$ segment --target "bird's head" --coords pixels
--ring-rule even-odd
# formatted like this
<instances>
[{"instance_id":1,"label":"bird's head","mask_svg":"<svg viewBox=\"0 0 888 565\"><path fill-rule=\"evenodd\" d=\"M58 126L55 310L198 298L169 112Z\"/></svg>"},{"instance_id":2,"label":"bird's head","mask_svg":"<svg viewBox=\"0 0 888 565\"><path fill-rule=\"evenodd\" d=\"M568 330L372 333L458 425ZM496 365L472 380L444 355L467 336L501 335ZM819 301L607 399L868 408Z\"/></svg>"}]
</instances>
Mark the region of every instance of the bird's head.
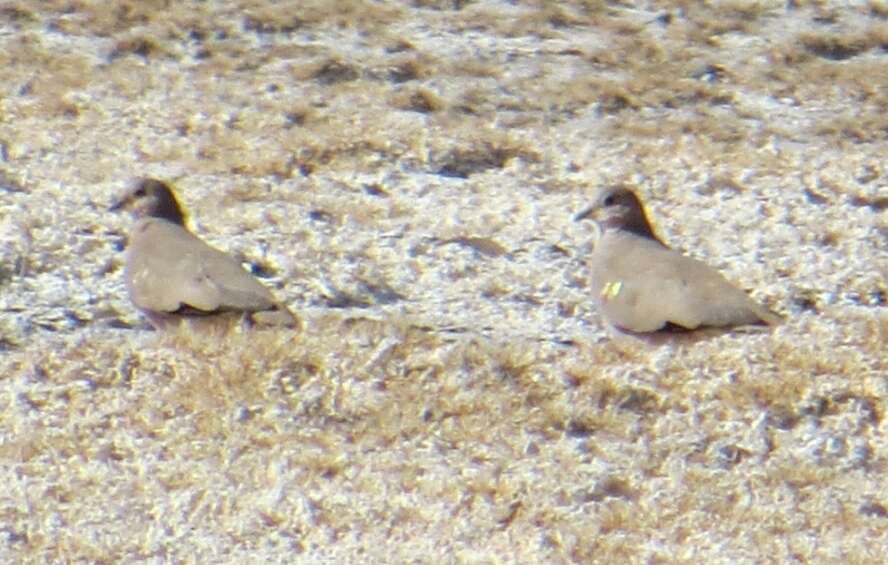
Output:
<instances>
[{"instance_id":1,"label":"bird's head","mask_svg":"<svg viewBox=\"0 0 888 565\"><path fill-rule=\"evenodd\" d=\"M575 221L591 219L598 223L602 230L622 230L657 240L653 232L642 205L635 193L630 189L623 186L607 187L600 191L593 204L575 216Z\"/></svg>"},{"instance_id":2,"label":"bird's head","mask_svg":"<svg viewBox=\"0 0 888 565\"><path fill-rule=\"evenodd\" d=\"M112 211L127 209L132 211L136 217L154 217L163 219L179 225L184 225L185 216L170 186L160 180L148 178L137 179L132 187L115 203L110 207Z\"/></svg>"}]
</instances>

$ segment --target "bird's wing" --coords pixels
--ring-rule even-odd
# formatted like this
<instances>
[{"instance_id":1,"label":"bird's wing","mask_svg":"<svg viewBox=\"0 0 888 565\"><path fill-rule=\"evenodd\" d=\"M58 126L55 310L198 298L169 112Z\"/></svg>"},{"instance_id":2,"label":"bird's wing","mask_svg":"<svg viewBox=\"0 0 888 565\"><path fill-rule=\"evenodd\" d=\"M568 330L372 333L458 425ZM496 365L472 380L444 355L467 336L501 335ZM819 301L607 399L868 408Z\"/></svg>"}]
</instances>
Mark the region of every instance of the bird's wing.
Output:
<instances>
[{"instance_id":1,"label":"bird's wing","mask_svg":"<svg viewBox=\"0 0 888 565\"><path fill-rule=\"evenodd\" d=\"M207 245L201 257L202 274L216 286L220 294L220 309L233 310L257 311L271 308L276 304L273 295L259 280L249 273L232 257L218 250Z\"/></svg>"},{"instance_id":2,"label":"bird's wing","mask_svg":"<svg viewBox=\"0 0 888 565\"><path fill-rule=\"evenodd\" d=\"M701 326L721 327L739 325L753 324L768 320L766 310L751 299L747 293L730 282L715 269L699 261L672 251L677 256L673 259L675 294L675 308L669 316L669 322L691 329Z\"/></svg>"},{"instance_id":3,"label":"bird's wing","mask_svg":"<svg viewBox=\"0 0 888 565\"><path fill-rule=\"evenodd\" d=\"M161 312L174 312L185 306L208 312L224 310L241 310L250 311L270 308L275 304L270 292L231 257L208 245L182 227L163 220L150 218L138 222L130 244L127 267L127 282L134 303L142 309Z\"/></svg>"},{"instance_id":4,"label":"bird's wing","mask_svg":"<svg viewBox=\"0 0 888 565\"><path fill-rule=\"evenodd\" d=\"M689 329L705 326L726 326L769 321L767 310L758 305L714 269L705 264L666 247L653 240L630 234L622 233L604 237L593 257L593 286L599 294L598 299L601 309L616 325L632 331L641 332L655 331L670 323Z\"/></svg>"}]
</instances>

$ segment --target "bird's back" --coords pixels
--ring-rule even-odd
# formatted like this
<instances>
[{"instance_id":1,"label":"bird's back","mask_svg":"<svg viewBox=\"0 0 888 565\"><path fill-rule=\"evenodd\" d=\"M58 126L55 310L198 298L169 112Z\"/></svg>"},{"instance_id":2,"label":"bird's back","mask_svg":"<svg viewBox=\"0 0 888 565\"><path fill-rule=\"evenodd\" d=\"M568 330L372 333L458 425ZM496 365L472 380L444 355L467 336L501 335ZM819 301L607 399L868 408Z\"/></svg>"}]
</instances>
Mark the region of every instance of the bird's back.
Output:
<instances>
[{"instance_id":1,"label":"bird's back","mask_svg":"<svg viewBox=\"0 0 888 565\"><path fill-rule=\"evenodd\" d=\"M705 326L717 327L761 323L774 323L778 318L749 298L746 293L733 285L714 269L703 263L671 249L652 239L621 231L612 232L608 231L596 247L591 260L593 290L597 295L600 308L613 323L625 329L638 332L655 331L670 323L689 329Z\"/></svg>"},{"instance_id":2,"label":"bird's back","mask_svg":"<svg viewBox=\"0 0 888 565\"><path fill-rule=\"evenodd\" d=\"M220 310L237 310L252 311L270 309L275 303L270 291L238 264L233 258L210 246L180 226L162 219L149 217L139 220L134 229L129 246L126 271L126 280L134 303L141 309L164 312L173 312L185 306L208 312Z\"/></svg>"}]
</instances>

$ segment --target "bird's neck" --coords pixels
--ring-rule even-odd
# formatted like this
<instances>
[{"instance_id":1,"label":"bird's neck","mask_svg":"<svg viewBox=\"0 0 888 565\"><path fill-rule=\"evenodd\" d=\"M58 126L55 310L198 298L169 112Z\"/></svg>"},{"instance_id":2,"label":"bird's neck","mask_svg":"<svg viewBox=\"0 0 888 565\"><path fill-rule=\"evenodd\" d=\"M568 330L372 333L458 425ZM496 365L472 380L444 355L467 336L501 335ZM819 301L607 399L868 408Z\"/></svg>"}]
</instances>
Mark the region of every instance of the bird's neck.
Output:
<instances>
[{"instance_id":1,"label":"bird's neck","mask_svg":"<svg viewBox=\"0 0 888 565\"><path fill-rule=\"evenodd\" d=\"M185 226L185 218L181 209L175 201L169 200L158 202L155 208L151 211L150 216L163 219L180 226Z\"/></svg>"},{"instance_id":2,"label":"bird's neck","mask_svg":"<svg viewBox=\"0 0 888 565\"><path fill-rule=\"evenodd\" d=\"M664 246L665 245L654 233L650 224L644 214L635 214L628 217L615 218L605 222L605 231L618 231L627 232L644 238L653 240Z\"/></svg>"}]
</instances>

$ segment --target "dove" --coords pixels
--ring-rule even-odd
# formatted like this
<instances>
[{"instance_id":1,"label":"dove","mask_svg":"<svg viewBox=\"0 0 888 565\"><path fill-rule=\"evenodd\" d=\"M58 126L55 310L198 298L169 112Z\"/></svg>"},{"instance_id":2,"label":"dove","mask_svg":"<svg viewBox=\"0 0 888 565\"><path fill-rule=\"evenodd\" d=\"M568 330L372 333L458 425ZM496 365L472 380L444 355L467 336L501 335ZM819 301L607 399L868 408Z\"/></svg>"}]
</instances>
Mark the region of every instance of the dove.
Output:
<instances>
[{"instance_id":1,"label":"dove","mask_svg":"<svg viewBox=\"0 0 888 565\"><path fill-rule=\"evenodd\" d=\"M782 320L779 316L757 303L710 266L670 248L655 235L641 203L635 193L624 187L614 187L603 190L593 205L578 214L574 220L595 219L601 229L601 235L588 261L591 274L591 287L596 296L600 311L618 329L635 333L646 333L664 329L689 330L705 327L723 328L746 325L772 325Z\"/></svg>"},{"instance_id":2,"label":"dove","mask_svg":"<svg viewBox=\"0 0 888 565\"><path fill-rule=\"evenodd\" d=\"M110 210L131 209L137 218L128 242L124 277L129 296L136 307L143 312L156 329L161 330L185 320L233 317L243 317L246 321L257 325L299 327L300 321L287 308L277 302L269 290L230 256L204 242L185 227L185 214L169 185L157 179L138 179L131 189Z\"/></svg>"}]
</instances>

